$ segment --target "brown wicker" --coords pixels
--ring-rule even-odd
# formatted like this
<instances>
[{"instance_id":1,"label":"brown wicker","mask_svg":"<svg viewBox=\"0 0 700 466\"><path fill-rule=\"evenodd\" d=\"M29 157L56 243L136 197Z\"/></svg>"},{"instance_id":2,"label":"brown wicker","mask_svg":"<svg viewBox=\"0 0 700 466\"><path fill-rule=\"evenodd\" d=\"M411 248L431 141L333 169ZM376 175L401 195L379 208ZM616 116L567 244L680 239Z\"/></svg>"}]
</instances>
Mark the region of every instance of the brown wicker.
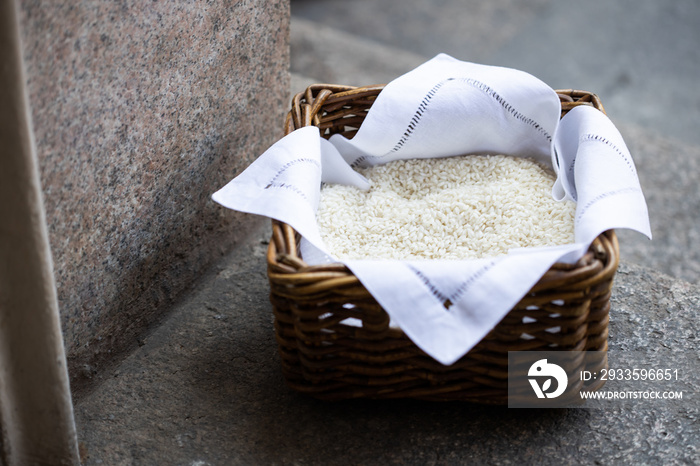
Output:
<instances>
[{"instance_id":1,"label":"brown wicker","mask_svg":"<svg viewBox=\"0 0 700 466\"><path fill-rule=\"evenodd\" d=\"M291 388L321 399L334 400L353 398L412 398L434 400L459 400L495 404L507 403L508 351L537 351L566 350L607 351L609 298L619 259L618 241L613 230L605 232L596 239L585 256L575 265L556 263L530 291L480 343L453 365L445 367L423 352L400 329L390 328L387 314L347 267L339 263L319 266L308 266L300 256L298 248L299 235L289 225L273 220L273 232L267 255L268 269L277 338L284 376ZM315 84L295 96L285 124L286 133L305 126L317 125L325 138L337 132L352 138L383 86L359 87ZM557 91L562 102L562 115L577 105L590 105L604 111L598 97L585 91L566 90ZM360 319L361 327L345 325L342 321L348 318ZM604 367L608 359L604 357L592 371ZM545 331L556 327L560 329L556 334Z\"/></svg>"}]
</instances>

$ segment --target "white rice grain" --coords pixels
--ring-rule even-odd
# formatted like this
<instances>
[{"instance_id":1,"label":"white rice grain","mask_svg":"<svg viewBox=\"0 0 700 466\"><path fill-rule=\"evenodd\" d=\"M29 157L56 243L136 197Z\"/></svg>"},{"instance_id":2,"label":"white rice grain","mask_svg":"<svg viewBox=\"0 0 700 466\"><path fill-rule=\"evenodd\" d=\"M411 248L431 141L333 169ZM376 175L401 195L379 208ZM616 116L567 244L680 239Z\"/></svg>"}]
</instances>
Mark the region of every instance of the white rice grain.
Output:
<instances>
[{"instance_id":1,"label":"white rice grain","mask_svg":"<svg viewBox=\"0 0 700 466\"><path fill-rule=\"evenodd\" d=\"M340 259L470 259L503 255L511 248L549 246L574 242L574 222L575 202L556 202L550 193L556 177L551 170L530 159L500 155L471 155L458 157L402 160L358 170L372 182L369 191L341 185L324 185L317 217L322 237L331 254Z\"/></svg>"}]
</instances>

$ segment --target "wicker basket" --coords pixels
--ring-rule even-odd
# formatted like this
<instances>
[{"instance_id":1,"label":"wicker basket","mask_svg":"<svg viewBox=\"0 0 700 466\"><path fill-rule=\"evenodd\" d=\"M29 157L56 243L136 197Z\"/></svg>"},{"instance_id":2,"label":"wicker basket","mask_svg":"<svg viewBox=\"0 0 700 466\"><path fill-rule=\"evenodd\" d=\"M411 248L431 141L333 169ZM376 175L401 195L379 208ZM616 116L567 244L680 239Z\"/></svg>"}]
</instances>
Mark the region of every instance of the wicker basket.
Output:
<instances>
[{"instance_id":1,"label":"wicker basket","mask_svg":"<svg viewBox=\"0 0 700 466\"><path fill-rule=\"evenodd\" d=\"M273 220L273 233L267 254L268 270L277 339L284 377L292 388L320 399L335 400L354 398L412 398L434 400L459 400L504 405L507 401L508 351L607 351L609 299L614 275L619 261L618 241L613 230L605 232L594 241L586 255L574 265L556 263L527 294L477 346L450 367L442 365L419 349L401 330L389 327L389 316L347 267L341 264L310 266L301 259L298 248L299 234L288 225ZM350 138L354 135L383 86L359 87L317 84L296 95L285 123L286 133L311 124L319 127L324 138L338 132ZM598 97L585 91L559 90L563 114L575 106L590 105L604 112ZM361 327L343 324L346 318L360 319ZM607 364L605 357L594 371ZM598 386L585 386L594 391Z\"/></svg>"}]
</instances>

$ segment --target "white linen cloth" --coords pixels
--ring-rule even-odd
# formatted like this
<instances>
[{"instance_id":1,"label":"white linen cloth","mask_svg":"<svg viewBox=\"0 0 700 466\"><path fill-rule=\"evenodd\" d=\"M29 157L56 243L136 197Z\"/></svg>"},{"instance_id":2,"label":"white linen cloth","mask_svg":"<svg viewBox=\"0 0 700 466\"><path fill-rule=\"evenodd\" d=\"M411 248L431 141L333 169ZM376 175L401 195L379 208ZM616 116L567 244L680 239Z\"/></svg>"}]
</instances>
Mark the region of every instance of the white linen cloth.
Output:
<instances>
[{"instance_id":1,"label":"white linen cloth","mask_svg":"<svg viewBox=\"0 0 700 466\"><path fill-rule=\"evenodd\" d=\"M505 256L463 261L433 260L351 260L343 261L413 342L442 364L451 365L479 342L556 262L575 262L586 252L591 242L603 231L613 228L629 228L651 237L648 214L632 158L618 130L602 112L587 106L576 107L560 120L560 100L554 91L538 79L519 70L468 63L442 54L388 84L379 95L352 141L338 134L325 141L315 126L298 129L274 144L246 170L212 196L215 201L231 209L266 216L289 224L302 235L302 257L310 264L334 261L323 243L315 218L322 182L347 184L368 190L369 182L351 167L373 165L399 159L485 153L533 157L554 167L557 177L552 196L576 201L575 243L553 247L516 249Z\"/></svg>"}]
</instances>

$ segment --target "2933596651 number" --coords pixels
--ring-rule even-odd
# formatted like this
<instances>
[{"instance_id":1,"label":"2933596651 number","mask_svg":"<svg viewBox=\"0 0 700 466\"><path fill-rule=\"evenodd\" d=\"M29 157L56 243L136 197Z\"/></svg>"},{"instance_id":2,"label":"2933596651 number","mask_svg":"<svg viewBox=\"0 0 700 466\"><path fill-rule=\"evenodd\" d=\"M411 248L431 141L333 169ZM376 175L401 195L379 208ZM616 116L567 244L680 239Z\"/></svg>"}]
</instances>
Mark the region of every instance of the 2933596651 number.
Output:
<instances>
[{"instance_id":1,"label":"2933596651 number","mask_svg":"<svg viewBox=\"0 0 700 466\"><path fill-rule=\"evenodd\" d=\"M663 381L678 380L678 369L645 369L628 369L601 369L599 376L600 380L622 380Z\"/></svg>"}]
</instances>

